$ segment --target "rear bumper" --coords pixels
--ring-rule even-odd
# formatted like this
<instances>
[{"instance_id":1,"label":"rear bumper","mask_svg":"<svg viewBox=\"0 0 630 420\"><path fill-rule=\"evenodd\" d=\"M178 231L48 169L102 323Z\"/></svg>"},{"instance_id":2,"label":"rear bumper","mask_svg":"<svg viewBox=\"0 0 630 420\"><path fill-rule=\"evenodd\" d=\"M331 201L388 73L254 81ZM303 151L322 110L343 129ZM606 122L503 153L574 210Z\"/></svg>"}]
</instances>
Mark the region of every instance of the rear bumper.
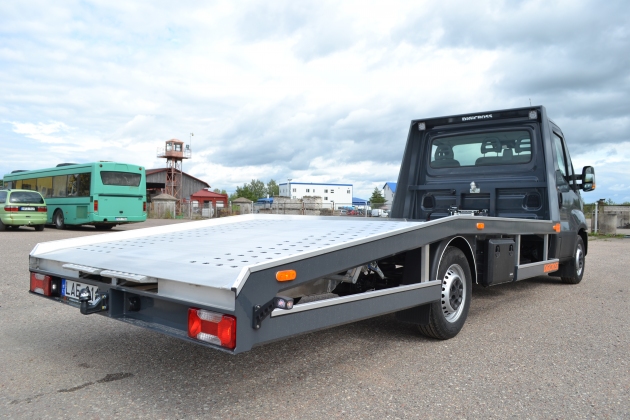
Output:
<instances>
[{"instance_id":1,"label":"rear bumper","mask_svg":"<svg viewBox=\"0 0 630 420\"><path fill-rule=\"evenodd\" d=\"M20 214L20 212L16 212L15 214L7 214L0 217L3 224L8 225L26 225L30 226L37 225L42 225L46 223L47 219L47 213L26 213Z\"/></svg>"},{"instance_id":2,"label":"rear bumper","mask_svg":"<svg viewBox=\"0 0 630 420\"><path fill-rule=\"evenodd\" d=\"M241 301L233 311L164 296L158 293L84 279L70 277L66 279L99 287L99 293L107 293L108 297L106 308L97 314L197 344L234 354L249 351L255 346L301 334L398 311L440 300L441 282L437 281L408 285L297 305L290 311L275 310L261 324L258 328L254 328L252 322L254 318L253 312L255 304L264 304L262 300L240 296ZM222 314L231 315L236 318L236 346L233 350L188 337L188 313L190 308L203 309ZM79 301L61 296L59 291L56 296L45 296L30 291L34 295L73 306L79 312Z\"/></svg>"},{"instance_id":3,"label":"rear bumper","mask_svg":"<svg viewBox=\"0 0 630 420\"><path fill-rule=\"evenodd\" d=\"M142 216L125 216L105 215L93 214L93 224L117 224L134 223L146 221L147 217L146 214Z\"/></svg>"}]
</instances>

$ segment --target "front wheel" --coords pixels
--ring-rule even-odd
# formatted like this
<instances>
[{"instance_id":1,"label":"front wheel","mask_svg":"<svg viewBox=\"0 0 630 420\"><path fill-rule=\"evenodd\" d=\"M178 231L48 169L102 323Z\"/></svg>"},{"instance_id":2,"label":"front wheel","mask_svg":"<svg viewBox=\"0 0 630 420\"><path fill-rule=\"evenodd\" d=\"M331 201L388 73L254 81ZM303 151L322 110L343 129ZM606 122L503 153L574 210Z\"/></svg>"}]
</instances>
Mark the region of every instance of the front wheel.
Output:
<instances>
[{"instance_id":1,"label":"front wheel","mask_svg":"<svg viewBox=\"0 0 630 420\"><path fill-rule=\"evenodd\" d=\"M585 260L584 243L580 235L578 235L576 244L576 248L574 254L574 259L571 264L573 268L571 275L568 277L561 277L561 282L568 284L576 284L580 283L583 277L585 264Z\"/></svg>"},{"instance_id":2,"label":"front wheel","mask_svg":"<svg viewBox=\"0 0 630 420\"><path fill-rule=\"evenodd\" d=\"M58 210L55 211L54 216L54 223L57 229L65 229L65 225L64 216L62 211L58 209Z\"/></svg>"},{"instance_id":3,"label":"front wheel","mask_svg":"<svg viewBox=\"0 0 630 420\"><path fill-rule=\"evenodd\" d=\"M428 324L419 325L420 332L429 337L443 340L455 337L463 327L470 307L472 287L471 273L467 258L462 251L455 247L448 247L442 256L439 265L437 278L442 280L441 300L430 304Z\"/></svg>"}]
</instances>

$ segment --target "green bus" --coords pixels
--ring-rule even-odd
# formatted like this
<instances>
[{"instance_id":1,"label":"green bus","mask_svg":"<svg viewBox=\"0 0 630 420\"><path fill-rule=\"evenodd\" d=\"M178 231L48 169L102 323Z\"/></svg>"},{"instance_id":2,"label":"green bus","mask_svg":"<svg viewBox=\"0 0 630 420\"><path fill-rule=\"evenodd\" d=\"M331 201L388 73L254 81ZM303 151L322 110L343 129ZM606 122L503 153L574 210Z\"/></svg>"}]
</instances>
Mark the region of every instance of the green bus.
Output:
<instances>
[{"instance_id":1,"label":"green bus","mask_svg":"<svg viewBox=\"0 0 630 420\"><path fill-rule=\"evenodd\" d=\"M47 224L54 224L59 230L69 225L93 225L96 229L107 230L117 225L145 221L147 217L146 198L146 180L145 169L138 165L110 162L96 162L81 164L60 164L53 168L27 171L15 171L4 176L4 188L27 189L38 191L45 198L47 206Z\"/></svg>"}]
</instances>

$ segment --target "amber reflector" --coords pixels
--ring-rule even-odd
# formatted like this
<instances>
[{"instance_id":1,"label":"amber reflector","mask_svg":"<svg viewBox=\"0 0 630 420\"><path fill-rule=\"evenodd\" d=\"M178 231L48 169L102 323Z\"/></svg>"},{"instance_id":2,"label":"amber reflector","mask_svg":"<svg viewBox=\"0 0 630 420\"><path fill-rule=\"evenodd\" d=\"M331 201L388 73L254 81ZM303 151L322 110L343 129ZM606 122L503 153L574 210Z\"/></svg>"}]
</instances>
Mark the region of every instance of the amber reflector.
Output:
<instances>
[{"instance_id":1,"label":"amber reflector","mask_svg":"<svg viewBox=\"0 0 630 420\"><path fill-rule=\"evenodd\" d=\"M294 270L282 270L284 271L279 271L276 273L276 277L277 281L290 281L295 280L296 276L296 271Z\"/></svg>"}]
</instances>

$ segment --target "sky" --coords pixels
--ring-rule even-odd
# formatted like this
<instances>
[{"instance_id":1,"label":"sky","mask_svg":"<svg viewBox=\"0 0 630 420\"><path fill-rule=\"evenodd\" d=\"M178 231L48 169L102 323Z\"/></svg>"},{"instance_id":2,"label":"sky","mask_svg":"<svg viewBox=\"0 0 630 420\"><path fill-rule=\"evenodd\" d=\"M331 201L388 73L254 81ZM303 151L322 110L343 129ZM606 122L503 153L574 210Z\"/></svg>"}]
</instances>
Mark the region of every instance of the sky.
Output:
<instances>
[{"instance_id":1,"label":"sky","mask_svg":"<svg viewBox=\"0 0 630 420\"><path fill-rule=\"evenodd\" d=\"M193 1L131 0L127 1L9 0L0 3L0 176L16 169L37 169L63 162L120 161L155 168L166 167L165 159L157 159L157 150L173 137L190 144L193 157L183 163L184 171L230 193L251 179L303 182L353 183L355 196L368 197L387 181L396 181L411 119L416 119L542 104L565 134L577 173L585 164L596 167L597 191L582 194L587 203L603 198L622 203L630 198L630 1L588 1L395 1Z\"/></svg>"}]
</instances>

